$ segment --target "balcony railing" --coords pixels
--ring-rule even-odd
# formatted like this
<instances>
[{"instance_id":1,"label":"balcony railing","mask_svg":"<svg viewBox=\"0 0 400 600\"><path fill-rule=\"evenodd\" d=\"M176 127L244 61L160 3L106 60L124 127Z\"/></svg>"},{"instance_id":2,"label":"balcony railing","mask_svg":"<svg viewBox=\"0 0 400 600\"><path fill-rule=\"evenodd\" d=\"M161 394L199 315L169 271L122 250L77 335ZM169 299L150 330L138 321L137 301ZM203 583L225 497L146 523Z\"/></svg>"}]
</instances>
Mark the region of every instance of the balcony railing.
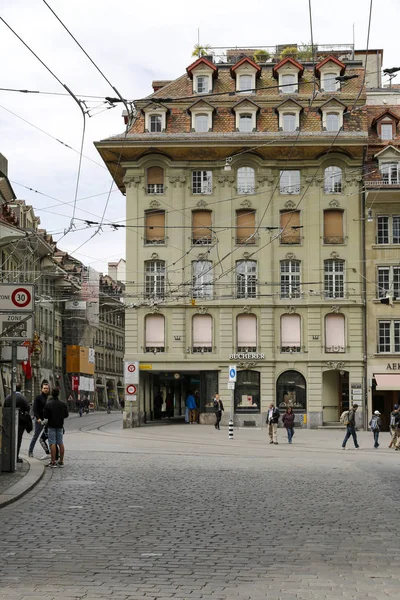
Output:
<instances>
[{"instance_id":1,"label":"balcony railing","mask_svg":"<svg viewBox=\"0 0 400 600\"><path fill-rule=\"evenodd\" d=\"M261 50L265 52L265 58L257 58L258 62L278 62L281 58L282 51L287 46L296 47L298 53L297 57L300 62L312 61L312 49L310 45L292 43L287 45L265 46L252 45L247 47L212 47L207 50L208 58L217 63L235 64L244 56L249 56L253 59L256 52ZM314 53L317 58L331 54L337 56L342 60L354 60L354 44L314 44Z\"/></svg>"},{"instance_id":2,"label":"balcony railing","mask_svg":"<svg viewBox=\"0 0 400 600\"><path fill-rule=\"evenodd\" d=\"M324 244L344 244L345 242L345 237L343 236L324 236L323 240L324 242Z\"/></svg>"},{"instance_id":3,"label":"balcony railing","mask_svg":"<svg viewBox=\"0 0 400 600\"><path fill-rule=\"evenodd\" d=\"M325 353L344 353L346 352L346 348L345 346L341 346L335 345L333 346L326 346L325 349Z\"/></svg>"},{"instance_id":4,"label":"balcony railing","mask_svg":"<svg viewBox=\"0 0 400 600\"><path fill-rule=\"evenodd\" d=\"M236 244L239 245L254 245L256 244L258 240L258 236L255 234L251 234L251 235L244 237L236 237Z\"/></svg>"},{"instance_id":5,"label":"balcony railing","mask_svg":"<svg viewBox=\"0 0 400 600\"><path fill-rule=\"evenodd\" d=\"M237 349L237 353L256 353L257 351L257 347L255 346L247 346L249 347L238 346Z\"/></svg>"},{"instance_id":6,"label":"balcony railing","mask_svg":"<svg viewBox=\"0 0 400 600\"><path fill-rule=\"evenodd\" d=\"M288 346L281 346L280 348L280 352L283 353L291 353L289 354L296 353L300 353L301 351L301 346L295 345L292 345Z\"/></svg>"},{"instance_id":7,"label":"balcony railing","mask_svg":"<svg viewBox=\"0 0 400 600\"><path fill-rule=\"evenodd\" d=\"M145 352L148 353L152 353L156 354L159 353L163 353L165 352L165 348L163 347L145 347Z\"/></svg>"},{"instance_id":8,"label":"balcony railing","mask_svg":"<svg viewBox=\"0 0 400 600\"><path fill-rule=\"evenodd\" d=\"M365 186L368 187L374 187L395 188L400 187L400 177L398 178L393 178L389 180L382 180L384 179L376 180L368 180L365 182Z\"/></svg>"},{"instance_id":9,"label":"balcony railing","mask_svg":"<svg viewBox=\"0 0 400 600\"><path fill-rule=\"evenodd\" d=\"M144 245L161 245L165 244L165 238L161 239L157 239L159 240L151 239L152 240L145 239L144 243L146 244Z\"/></svg>"},{"instance_id":10,"label":"balcony railing","mask_svg":"<svg viewBox=\"0 0 400 600\"><path fill-rule=\"evenodd\" d=\"M207 245L211 245L213 241L213 240L212 236L203 236L205 237L197 238L191 238L191 241L192 245L201 246Z\"/></svg>"},{"instance_id":11,"label":"balcony railing","mask_svg":"<svg viewBox=\"0 0 400 600\"><path fill-rule=\"evenodd\" d=\"M302 240L301 236L297 234L289 235L285 233L285 234L280 236L280 244L283 245L293 245L300 244Z\"/></svg>"},{"instance_id":12,"label":"balcony railing","mask_svg":"<svg viewBox=\"0 0 400 600\"><path fill-rule=\"evenodd\" d=\"M193 346L192 349L192 353L212 353L212 347L210 346Z\"/></svg>"}]
</instances>

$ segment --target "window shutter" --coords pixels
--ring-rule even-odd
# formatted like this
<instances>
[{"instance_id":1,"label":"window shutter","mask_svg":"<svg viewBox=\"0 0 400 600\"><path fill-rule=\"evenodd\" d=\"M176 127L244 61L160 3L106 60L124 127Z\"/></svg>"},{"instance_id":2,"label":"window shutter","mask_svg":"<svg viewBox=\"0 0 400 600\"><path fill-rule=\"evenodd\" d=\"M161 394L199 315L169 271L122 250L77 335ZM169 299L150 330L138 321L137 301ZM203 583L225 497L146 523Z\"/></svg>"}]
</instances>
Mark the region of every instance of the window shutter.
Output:
<instances>
[{"instance_id":1,"label":"window shutter","mask_svg":"<svg viewBox=\"0 0 400 600\"><path fill-rule=\"evenodd\" d=\"M236 211L237 225L237 234L236 232L237 243L254 243L255 241L254 237L255 229L255 211L248 209L244 209Z\"/></svg>"},{"instance_id":2,"label":"window shutter","mask_svg":"<svg viewBox=\"0 0 400 600\"><path fill-rule=\"evenodd\" d=\"M237 320L237 347L257 347L257 319L255 315L247 314L238 315Z\"/></svg>"},{"instance_id":3,"label":"window shutter","mask_svg":"<svg viewBox=\"0 0 400 600\"><path fill-rule=\"evenodd\" d=\"M324 239L325 243L343 243L343 211L339 210L324 210Z\"/></svg>"},{"instance_id":4,"label":"window shutter","mask_svg":"<svg viewBox=\"0 0 400 600\"><path fill-rule=\"evenodd\" d=\"M163 184L164 182L164 170L160 167L149 167L147 170L147 184L151 185L158 184Z\"/></svg>"},{"instance_id":5,"label":"window shutter","mask_svg":"<svg viewBox=\"0 0 400 600\"><path fill-rule=\"evenodd\" d=\"M281 236L281 243L300 243L300 229L293 229L293 227L300 227L300 211L281 211L280 216L280 226L283 230Z\"/></svg>"},{"instance_id":6,"label":"window shutter","mask_svg":"<svg viewBox=\"0 0 400 600\"><path fill-rule=\"evenodd\" d=\"M335 347L344 348L345 344L345 320L344 315L338 314L328 314L325 318L325 347Z\"/></svg>"},{"instance_id":7,"label":"window shutter","mask_svg":"<svg viewBox=\"0 0 400 600\"><path fill-rule=\"evenodd\" d=\"M145 323L145 333L146 347L165 347L164 315L147 315Z\"/></svg>"},{"instance_id":8,"label":"window shutter","mask_svg":"<svg viewBox=\"0 0 400 600\"><path fill-rule=\"evenodd\" d=\"M192 324L193 346L208 347L212 347L212 317L209 315L195 315L192 320Z\"/></svg>"},{"instance_id":9,"label":"window shutter","mask_svg":"<svg viewBox=\"0 0 400 600\"><path fill-rule=\"evenodd\" d=\"M286 347L300 347L301 343L301 322L300 315L292 314L294 315L286 314L281 316L281 346Z\"/></svg>"},{"instance_id":10,"label":"window shutter","mask_svg":"<svg viewBox=\"0 0 400 600\"><path fill-rule=\"evenodd\" d=\"M193 240L211 240L211 219L212 215L211 211L203 210L199 211L192 211L192 234Z\"/></svg>"},{"instance_id":11,"label":"window shutter","mask_svg":"<svg viewBox=\"0 0 400 600\"><path fill-rule=\"evenodd\" d=\"M146 213L146 241L160 241L165 239L165 211L152 211Z\"/></svg>"}]
</instances>

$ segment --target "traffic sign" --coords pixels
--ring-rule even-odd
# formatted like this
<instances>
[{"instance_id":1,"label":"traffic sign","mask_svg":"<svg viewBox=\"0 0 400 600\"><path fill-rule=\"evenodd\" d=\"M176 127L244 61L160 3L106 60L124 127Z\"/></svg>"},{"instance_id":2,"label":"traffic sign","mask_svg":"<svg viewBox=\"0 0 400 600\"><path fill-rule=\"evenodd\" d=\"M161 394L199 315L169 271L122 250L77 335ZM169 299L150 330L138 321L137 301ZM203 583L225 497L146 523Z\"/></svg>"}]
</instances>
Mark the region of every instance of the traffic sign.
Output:
<instances>
[{"instance_id":1,"label":"traffic sign","mask_svg":"<svg viewBox=\"0 0 400 600\"><path fill-rule=\"evenodd\" d=\"M137 391L137 387L135 385L131 384L130 384L126 386L126 394L131 395L135 395Z\"/></svg>"},{"instance_id":2,"label":"traffic sign","mask_svg":"<svg viewBox=\"0 0 400 600\"><path fill-rule=\"evenodd\" d=\"M124 361L124 376L125 384L139 384L139 363L134 361Z\"/></svg>"},{"instance_id":3,"label":"traffic sign","mask_svg":"<svg viewBox=\"0 0 400 600\"><path fill-rule=\"evenodd\" d=\"M34 309L34 292L35 286L32 284L2 284L0 286L0 311L5 311L9 312L13 311L20 312L32 312Z\"/></svg>"},{"instance_id":4,"label":"traffic sign","mask_svg":"<svg viewBox=\"0 0 400 600\"><path fill-rule=\"evenodd\" d=\"M230 383L235 382L236 382L237 376L237 366L235 365L229 365L229 368L228 372L229 376L228 380Z\"/></svg>"},{"instance_id":5,"label":"traffic sign","mask_svg":"<svg viewBox=\"0 0 400 600\"><path fill-rule=\"evenodd\" d=\"M9 341L17 341L21 342L29 340L33 340L34 329L33 314L15 313L9 314L0 314L0 338Z\"/></svg>"},{"instance_id":6,"label":"traffic sign","mask_svg":"<svg viewBox=\"0 0 400 600\"><path fill-rule=\"evenodd\" d=\"M228 390L234 390L235 388L235 382L228 382L227 387Z\"/></svg>"}]
</instances>

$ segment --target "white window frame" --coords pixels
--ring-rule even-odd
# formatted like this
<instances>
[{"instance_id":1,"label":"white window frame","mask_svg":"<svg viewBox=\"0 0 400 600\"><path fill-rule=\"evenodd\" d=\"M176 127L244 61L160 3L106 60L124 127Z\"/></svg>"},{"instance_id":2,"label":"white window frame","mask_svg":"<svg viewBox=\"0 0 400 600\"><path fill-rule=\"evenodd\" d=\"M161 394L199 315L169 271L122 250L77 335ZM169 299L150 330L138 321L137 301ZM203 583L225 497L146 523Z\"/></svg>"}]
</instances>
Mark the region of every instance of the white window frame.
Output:
<instances>
[{"instance_id":1,"label":"white window frame","mask_svg":"<svg viewBox=\"0 0 400 600\"><path fill-rule=\"evenodd\" d=\"M382 354L395 354L400 353L400 319L379 319L377 327L377 353ZM381 337L386 340L381 345Z\"/></svg>"},{"instance_id":2,"label":"white window frame","mask_svg":"<svg viewBox=\"0 0 400 600\"><path fill-rule=\"evenodd\" d=\"M280 182L280 195L287 195L300 194L301 188L301 174L300 170L292 169L290 170L281 170L279 184Z\"/></svg>"},{"instance_id":3,"label":"white window frame","mask_svg":"<svg viewBox=\"0 0 400 600\"><path fill-rule=\"evenodd\" d=\"M345 298L345 261L337 259L329 259L324 261L324 294L325 298L334 299L341 299ZM333 268L327 268L331 266Z\"/></svg>"},{"instance_id":4,"label":"white window frame","mask_svg":"<svg viewBox=\"0 0 400 600\"><path fill-rule=\"evenodd\" d=\"M160 114L150 114L149 117L149 123L150 127L149 129L150 133L161 133L163 128L162 125L162 115ZM159 127L153 128L153 119L157 119L157 124L159 124Z\"/></svg>"},{"instance_id":5,"label":"white window frame","mask_svg":"<svg viewBox=\"0 0 400 600\"><path fill-rule=\"evenodd\" d=\"M393 214L395 215L377 215L376 220L377 225L376 238L376 244L379 245L393 244L397 245L400 244L400 215ZM397 226L397 233L395 236L395 223ZM387 239L387 241L379 241L382 239Z\"/></svg>"},{"instance_id":6,"label":"white window frame","mask_svg":"<svg viewBox=\"0 0 400 600\"><path fill-rule=\"evenodd\" d=\"M194 90L196 94L202 95L203 94L207 94L211 92L212 91L211 80L211 76L208 74L203 73L199 73L194 76L195 88ZM204 84L204 85L204 89L198 89L203 86L200 86L200 83Z\"/></svg>"},{"instance_id":7,"label":"white window frame","mask_svg":"<svg viewBox=\"0 0 400 600\"><path fill-rule=\"evenodd\" d=\"M280 322L280 353L301 353L302 322L300 314L294 313L296 314L285 314L281 315ZM295 340L283 340L283 324L285 320L289 322L296 323L296 329L298 326L299 332L299 338ZM293 331L293 326L291 326L291 331ZM283 343L289 341L289 344Z\"/></svg>"},{"instance_id":8,"label":"white window frame","mask_svg":"<svg viewBox=\"0 0 400 600\"><path fill-rule=\"evenodd\" d=\"M325 194L333 194L342 193L343 177L343 172L341 168L335 165L330 165L324 169L324 190Z\"/></svg>"},{"instance_id":9,"label":"white window frame","mask_svg":"<svg viewBox=\"0 0 400 600\"><path fill-rule=\"evenodd\" d=\"M345 316L340 313L329 313L325 316L324 325L325 349L325 353L342 353L346 352L346 323ZM333 322L341 323L341 331L340 331L341 344L329 344L332 340L328 339L328 323L333 320ZM336 335L336 339L340 336Z\"/></svg>"},{"instance_id":10,"label":"white window frame","mask_svg":"<svg viewBox=\"0 0 400 600\"><path fill-rule=\"evenodd\" d=\"M393 140L393 122L391 121L389 122L381 122L380 124L380 128L381 132L380 139L383 141ZM384 127L386 132L390 127L390 136L386 136L383 134L384 130Z\"/></svg>"},{"instance_id":11,"label":"white window frame","mask_svg":"<svg viewBox=\"0 0 400 600\"><path fill-rule=\"evenodd\" d=\"M164 299L165 295L166 271L165 265L165 261L159 260L150 260L145 262L145 287L144 294L146 298Z\"/></svg>"},{"instance_id":12,"label":"white window frame","mask_svg":"<svg viewBox=\"0 0 400 600\"><path fill-rule=\"evenodd\" d=\"M242 166L237 169L237 193L243 195L251 195L255 194L255 186L256 188L255 179L255 168L248 166Z\"/></svg>"},{"instance_id":13,"label":"white window frame","mask_svg":"<svg viewBox=\"0 0 400 600\"><path fill-rule=\"evenodd\" d=\"M282 126L282 131L289 133L294 133L298 128L299 112L299 110L297 114L293 112L285 112L279 115L281 120ZM293 127L287 127L287 120L290 116L290 122L292 126Z\"/></svg>"},{"instance_id":14,"label":"white window frame","mask_svg":"<svg viewBox=\"0 0 400 600\"><path fill-rule=\"evenodd\" d=\"M239 123L238 124L238 128L239 132L244 133L248 133L253 132L254 127L253 122L254 122L254 118L253 114L246 112L242 113L239 113L238 118ZM242 128L242 120L245 120L246 126L248 126L248 128Z\"/></svg>"},{"instance_id":15,"label":"white window frame","mask_svg":"<svg viewBox=\"0 0 400 600\"><path fill-rule=\"evenodd\" d=\"M244 259L236 262L236 298L257 298L257 261Z\"/></svg>"},{"instance_id":16,"label":"white window frame","mask_svg":"<svg viewBox=\"0 0 400 600\"><path fill-rule=\"evenodd\" d=\"M385 162L381 161L379 167L380 171L383 185L396 185L400 184L400 161L389 161Z\"/></svg>"},{"instance_id":17,"label":"white window frame","mask_svg":"<svg viewBox=\"0 0 400 600\"><path fill-rule=\"evenodd\" d=\"M279 83L280 89L278 90L282 93L289 94L298 93L298 74L293 71L290 72L279 73ZM287 77L291 77L292 79L290 83L287 81Z\"/></svg>"},{"instance_id":18,"label":"white window frame","mask_svg":"<svg viewBox=\"0 0 400 600\"><path fill-rule=\"evenodd\" d=\"M280 298L282 299L301 298L301 261L293 259L287 259L280 261Z\"/></svg>"},{"instance_id":19,"label":"white window frame","mask_svg":"<svg viewBox=\"0 0 400 600\"><path fill-rule=\"evenodd\" d=\"M191 128L195 133L196 131L196 117L199 116L207 116L208 118L208 123L207 132L211 130L212 128L212 110L211 108L209 109L205 107L201 107L203 108L194 108L191 112Z\"/></svg>"},{"instance_id":20,"label":"white window frame","mask_svg":"<svg viewBox=\"0 0 400 600\"><path fill-rule=\"evenodd\" d=\"M192 261L192 298L204 298L213 299L213 261L203 260Z\"/></svg>"},{"instance_id":21,"label":"white window frame","mask_svg":"<svg viewBox=\"0 0 400 600\"><path fill-rule=\"evenodd\" d=\"M321 73L321 87L324 92L335 93L340 91L340 82L334 79L340 75L340 70L335 72L331 71L328 71Z\"/></svg>"},{"instance_id":22,"label":"white window frame","mask_svg":"<svg viewBox=\"0 0 400 600\"><path fill-rule=\"evenodd\" d=\"M256 86L256 76L257 70L250 64L246 62L235 70L236 84L236 92L243 94L254 94ZM251 89L241 90L240 87L241 83L240 76L247 75L251 77Z\"/></svg>"},{"instance_id":23,"label":"white window frame","mask_svg":"<svg viewBox=\"0 0 400 600\"><path fill-rule=\"evenodd\" d=\"M192 316L192 353L213 353L213 319L211 315L205 315L197 314ZM195 321L203 322L207 321L212 326L210 327L211 333L211 341L205 341L205 339L199 340L195 339L195 333L194 335L195 325ZM204 333L206 327L201 324L200 328Z\"/></svg>"},{"instance_id":24,"label":"white window frame","mask_svg":"<svg viewBox=\"0 0 400 600\"><path fill-rule=\"evenodd\" d=\"M247 73L243 73L238 76L239 82L239 91L242 92L251 92L253 89L252 75ZM248 81L247 85L244 84L244 80Z\"/></svg>"},{"instance_id":25,"label":"white window frame","mask_svg":"<svg viewBox=\"0 0 400 600\"><path fill-rule=\"evenodd\" d=\"M211 195L213 190L212 185L212 171L200 170L192 170L192 194L197 195Z\"/></svg>"},{"instance_id":26,"label":"white window frame","mask_svg":"<svg viewBox=\"0 0 400 600\"><path fill-rule=\"evenodd\" d=\"M384 266L377 266L377 283L376 288L377 294L377 298L385 298L388 293L397 299L400 299L400 266L394 265L388 265Z\"/></svg>"},{"instance_id":27,"label":"white window frame","mask_svg":"<svg viewBox=\"0 0 400 600\"><path fill-rule=\"evenodd\" d=\"M152 352L154 353L165 352L165 323L166 323L164 315L154 314L145 316L144 324L145 344L145 352ZM147 327L148 319L156 321L159 320L160 322L163 321L163 340L162 344L159 342L156 343L156 345L149 345L149 342L153 341L147 339Z\"/></svg>"},{"instance_id":28,"label":"white window frame","mask_svg":"<svg viewBox=\"0 0 400 600\"><path fill-rule=\"evenodd\" d=\"M340 130L343 126L343 120L344 108L340 108L336 105L337 106L330 106L322 107L322 126L324 130L332 132L336 132ZM338 122L339 128L334 130L327 129L327 121L328 115L332 115L338 115Z\"/></svg>"},{"instance_id":29,"label":"white window frame","mask_svg":"<svg viewBox=\"0 0 400 600\"><path fill-rule=\"evenodd\" d=\"M193 93L200 96L206 94L212 93L213 89L213 84L212 69L203 64L201 64L192 71L192 85ZM199 92L198 89L198 78L206 78L208 81L208 87L207 91L203 91Z\"/></svg>"},{"instance_id":30,"label":"white window frame","mask_svg":"<svg viewBox=\"0 0 400 600\"><path fill-rule=\"evenodd\" d=\"M258 326L257 315L251 314L241 314L237 315L236 320L236 351L249 353L250 352L257 352L258 342ZM249 322L250 318L251 319L255 328L255 340L252 340L254 345L250 343L244 344L240 342L249 341L250 335L246 340L242 340L239 335L239 329L244 329L248 332L249 326L240 326L240 321L245 321Z\"/></svg>"},{"instance_id":31,"label":"white window frame","mask_svg":"<svg viewBox=\"0 0 400 600\"><path fill-rule=\"evenodd\" d=\"M337 111L333 112L332 111L326 113L325 122L325 127L326 131L332 132L336 132L340 130L341 127L340 122L340 115ZM333 125L334 122L334 127Z\"/></svg>"},{"instance_id":32,"label":"white window frame","mask_svg":"<svg viewBox=\"0 0 400 600\"><path fill-rule=\"evenodd\" d=\"M151 132L151 128L150 117L157 115L161 116L161 132L165 132L166 128L166 119L167 109L163 107L157 107L151 106L153 107L144 107L143 111L145 115L145 130L150 133L160 133L158 132Z\"/></svg>"}]
</instances>

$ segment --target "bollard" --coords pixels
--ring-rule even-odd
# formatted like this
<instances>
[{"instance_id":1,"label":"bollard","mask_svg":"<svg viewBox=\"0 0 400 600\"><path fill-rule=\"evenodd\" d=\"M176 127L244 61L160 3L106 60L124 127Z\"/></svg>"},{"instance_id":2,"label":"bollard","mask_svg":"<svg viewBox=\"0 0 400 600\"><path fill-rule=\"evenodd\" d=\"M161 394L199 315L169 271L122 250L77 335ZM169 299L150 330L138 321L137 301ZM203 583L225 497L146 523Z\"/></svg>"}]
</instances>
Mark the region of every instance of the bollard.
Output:
<instances>
[{"instance_id":1,"label":"bollard","mask_svg":"<svg viewBox=\"0 0 400 600\"><path fill-rule=\"evenodd\" d=\"M233 422L231 419L229 422L229 439L233 439Z\"/></svg>"}]
</instances>

